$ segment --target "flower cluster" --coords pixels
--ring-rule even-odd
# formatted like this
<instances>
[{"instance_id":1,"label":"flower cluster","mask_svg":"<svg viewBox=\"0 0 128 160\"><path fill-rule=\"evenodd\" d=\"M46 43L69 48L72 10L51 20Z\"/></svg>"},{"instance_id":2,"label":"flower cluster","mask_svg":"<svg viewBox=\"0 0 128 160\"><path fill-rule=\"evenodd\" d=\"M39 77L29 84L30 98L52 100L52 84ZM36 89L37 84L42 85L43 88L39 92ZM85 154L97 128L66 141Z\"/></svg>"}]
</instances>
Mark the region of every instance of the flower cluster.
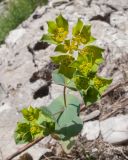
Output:
<instances>
[{"instance_id":1,"label":"flower cluster","mask_svg":"<svg viewBox=\"0 0 128 160\"><path fill-rule=\"evenodd\" d=\"M15 133L15 139L16 143L24 143L29 142L37 138L38 137L45 136L49 134L54 131L55 127L55 123L53 119L46 113L42 110L37 108L34 108L30 106L27 110L25 107L22 111L23 116L24 118L22 122L18 122L17 125L17 127Z\"/></svg>"},{"instance_id":2,"label":"flower cluster","mask_svg":"<svg viewBox=\"0 0 128 160\"><path fill-rule=\"evenodd\" d=\"M97 76L98 67L103 61L102 53L104 50L92 44L96 39L91 35L91 26L89 25L84 25L82 21L79 18L76 24L73 28L72 31L72 35L71 39L67 39L68 35L68 23L66 19L61 15L60 15L56 18L56 22L48 22L48 27L49 35L51 34L51 30L55 29L53 33L52 31L54 41L58 42L57 43L57 47L56 45L55 51L60 53L50 58L54 61L52 62L59 64L59 66L58 73L63 75L72 82L73 86L75 86L74 89L76 89L80 91L83 95L84 100L89 96L87 95L89 92L89 95L93 95L89 100L93 102L93 99L96 99L97 95L101 95L111 82L111 79L107 79ZM46 36L43 36L43 41L47 41L47 40ZM78 57L74 57L75 52L77 52ZM90 92L94 92L98 94L94 94ZM60 23L58 26L58 22L61 22L61 26ZM56 30L56 26L58 27ZM52 43L51 41L48 42Z\"/></svg>"},{"instance_id":3,"label":"flower cluster","mask_svg":"<svg viewBox=\"0 0 128 160\"><path fill-rule=\"evenodd\" d=\"M80 102L78 98L70 94L66 94L66 87L74 91L79 91L79 92L87 106L95 102L99 99L101 95L107 88L112 81L112 80L97 76L98 67L103 61L102 53L104 50L92 44L96 40L91 34L91 25L85 25L79 18L76 24L72 29L72 34L71 38L68 34L69 27L68 22L61 14L53 21L48 21L48 34L43 35L42 40L49 43L57 45L54 51L58 53L50 59L59 66L52 74L52 78L55 83L64 86L63 96L60 96L53 100L51 104L46 107L34 108L30 106L28 109L22 109L23 121L17 123L17 127L15 131L15 139L16 143L23 143L30 142L38 137L44 137L50 134L52 137L56 137L62 141L66 141L67 148L69 151L70 142L72 142L72 138L76 136L82 130L83 123L79 116L80 112Z\"/></svg>"},{"instance_id":4,"label":"flower cluster","mask_svg":"<svg viewBox=\"0 0 128 160\"><path fill-rule=\"evenodd\" d=\"M52 34L52 38L55 40L53 41L60 42L61 42L67 37L68 31L67 31L62 27L60 28L56 28L56 29L53 35Z\"/></svg>"}]
</instances>

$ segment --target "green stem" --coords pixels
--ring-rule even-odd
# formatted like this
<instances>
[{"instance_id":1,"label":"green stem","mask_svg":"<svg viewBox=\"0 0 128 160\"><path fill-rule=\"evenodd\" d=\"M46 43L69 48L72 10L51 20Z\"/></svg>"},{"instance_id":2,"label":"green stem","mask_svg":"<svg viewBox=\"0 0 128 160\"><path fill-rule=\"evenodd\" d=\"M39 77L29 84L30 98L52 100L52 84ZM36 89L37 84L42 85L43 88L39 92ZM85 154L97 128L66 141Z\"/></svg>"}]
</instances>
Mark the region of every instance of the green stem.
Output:
<instances>
[{"instance_id":1,"label":"green stem","mask_svg":"<svg viewBox=\"0 0 128 160\"><path fill-rule=\"evenodd\" d=\"M64 86L64 90L63 93L64 97L64 101L65 107L67 107L66 100L66 86Z\"/></svg>"}]
</instances>

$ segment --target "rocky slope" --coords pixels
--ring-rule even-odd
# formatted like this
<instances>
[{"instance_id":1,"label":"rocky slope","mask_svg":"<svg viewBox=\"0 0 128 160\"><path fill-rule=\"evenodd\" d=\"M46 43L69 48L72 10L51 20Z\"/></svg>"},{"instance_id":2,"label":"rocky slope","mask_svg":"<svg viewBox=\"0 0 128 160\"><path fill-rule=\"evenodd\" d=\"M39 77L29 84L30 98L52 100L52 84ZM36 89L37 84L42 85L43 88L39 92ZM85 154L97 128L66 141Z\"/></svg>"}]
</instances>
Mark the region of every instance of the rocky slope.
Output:
<instances>
[{"instance_id":1,"label":"rocky slope","mask_svg":"<svg viewBox=\"0 0 128 160\"><path fill-rule=\"evenodd\" d=\"M20 146L16 146L14 142L13 135L16 123L20 117L20 110L24 107L28 107L29 105L36 106L48 105L51 101L61 93L62 88L54 84L50 85L47 82L50 73L54 67L50 62L50 55L53 55L54 46L39 42L42 36L47 30L47 21L55 18L58 14L62 13L64 17L68 19L71 26L77 21L77 18L81 18L85 23L90 23L92 26L92 33L97 39L96 44L106 49L104 55L105 60L104 64L100 68L100 74L107 77L112 77L113 81L112 85L116 85L117 83L124 82L128 79L128 0L61 0L51 0L47 6L39 8L31 15L29 19L24 22L15 30L11 31L4 44L0 46L0 119L0 160L4 159L16 150ZM120 102L120 99L126 99L128 95L128 85L126 84L117 92L113 92L98 105L102 116L102 109L105 113L109 113L113 108L117 108L116 102L119 102L124 111L118 112L120 118L115 117L115 118L99 122L100 118L96 121L85 122L84 133L81 135L86 135L86 139L93 140L99 136L100 130L104 141L111 143L118 143L128 140L128 105ZM45 146L46 140L42 141L27 151L33 154L34 160L38 160L41 155L48 150ZM92 136L93 126L97 127L96 132ZM111 136L107 138L106 132L111 131ZM112 120L114 124L110 124ZM87 129L92 127L92 130ZM114 134L113 129L116 130ZM90 125L91 127L86 127Z\"/></svg>"}]
</instances>

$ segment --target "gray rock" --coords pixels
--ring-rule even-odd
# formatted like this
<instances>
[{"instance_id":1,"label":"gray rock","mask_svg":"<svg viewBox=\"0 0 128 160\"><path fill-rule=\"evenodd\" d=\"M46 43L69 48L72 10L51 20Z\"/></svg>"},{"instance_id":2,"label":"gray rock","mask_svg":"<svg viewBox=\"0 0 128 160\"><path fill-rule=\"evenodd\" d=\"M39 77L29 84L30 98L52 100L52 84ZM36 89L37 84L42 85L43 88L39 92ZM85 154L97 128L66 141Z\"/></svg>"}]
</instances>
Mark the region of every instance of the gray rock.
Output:
<instances>
[{"instance_id":1,"label":"gray rock","mask_svg":"<svg viewBox=\"0 0 128 160\"><path fill-rule=\"evenodd\" d=\"M114 144L118 144L128 141L128 115L121 115L119 116L110 118L101 122L100 123L100 127L102 136L104 141L110 143Z\"/></svg>"},{"instance_id":2,"label":"gray rock","mask_svg":"<svg viewBox=\"0 0 128 160\"><path fill-rule=\"evenodd\" d=\"M98 138L100 131L99 121L97 120L95 121L91 121L84 123L83 130L82 128L81 136L86 136L87 140L94 140Z\"/></svg>"},{"instance_id":3,"label":"gray rock","mask_svg":"<svg viewBox=\"0 0 128 160\"><path fill-rule=\"evenodd\" d=\"M83 119L81 120L85 121L83 122L91 120L99 116L100 115L100 111L98 110L96 110L87 115L83 117Z\"/></svg>"},{"instance_id":4,"label":"gray rock","mask_svg":"<svg viewBox=\"0 0 128 160\"><path fill-rule=\"evenodd\" d=\"M26 32L26 30L22 28L18 28L20 29L16 29L10 32L8 37L6 38L5 43L9 46L14 46L17 41L21 38L22 38L22 37Z\"/></svg>"},{"instance_id":5,"label":"gray rock","mask_svg":"<svg viewBox=\"0 0 128 160\"><path fill-rule=\"evenodd\" d=\"M91 2L93 3L91 4L95 3L99 5L103 4L108 5L111 7L115 8L119 10L122 10L124 8L128 8L128 4L127 0L122 0L124 1L120 0L115 0L117 1L113 0L95 0Z\"/></svg>"},{"instance_id":6,"label":"gray rock","mask_svg":"<svg viewBox=\"0 0 128 160\"><path fill-rule=\"evenodd\" d=\"M127 65L128 57L128 47L127 24L128 10L125 8L128 8L128 0L92 0L94 1L86 0L76 0L72 1L66 0L51 0L48 5L37 9L33 14L16 29L10 33L6 40L6 45L0 46L0 82L2 89L0 86L0 134L1 132L0 141L0 148L4 156L4 160L7 155L8 155L15 151L19 146L16 146L14 142L13 135L16 123L20 118L20 110L24 107L28 107L29 105L38 106L47 105L55 98L62 93L62 87L52 84L49 89L51 93L42 98L38 97L35 100L33 97L34 93L39 89L45 84L44 80L39 79L32 83L31 84L30 79L34 73L40 71L50 60L50 56L54 54L54 46L52 45L45 49L39 50L32 53L28 50L28 46L34 46L41 38L43 34L47 32L47 21L55 19L56 15L60 15L60 11L69 21L72 27L77 20L77 18L81 18L85 23L92 23L92 32L93 36L97 38L96 44L97 44L101 47L105 48L105 53L103 54L105 61L103 65L100 69L99 74L104 76L113 78L113 83L115 84L128 78L128 73ZM83 128L82 135L87 136L87 139L92 140L96 139L99 135L100 130L98 121L94 121L85 123ZM34 157L34 159L38 159L40 154L43 153L41 145L37 145L38 147L33 148L31 153ZM103 19L98 18L90 22L88 21L91 19L95 19L94 16L100 15ZM122 133L122 140L126 139L127 135ZM104 16L111 11L111 13L106 19ZM38 19L33 19L33 15L37 15ZM41 27L45 30L40 29ZM91 116L91 118L95 116Z\"/></svg>"},{"instance_id":7,"label":"gray rock","mask_svg":"<svg viewBox=\"0 0 128 160\"><path fill-rule=\"evenodd\" d=\"M116 27L122 31L123 31L128 34L128 13L125 11L126 12L122 11L116 11L118 12L114 12L111 14L110 21L111 25L115 27Z\"/></svg>"}]
</instances>

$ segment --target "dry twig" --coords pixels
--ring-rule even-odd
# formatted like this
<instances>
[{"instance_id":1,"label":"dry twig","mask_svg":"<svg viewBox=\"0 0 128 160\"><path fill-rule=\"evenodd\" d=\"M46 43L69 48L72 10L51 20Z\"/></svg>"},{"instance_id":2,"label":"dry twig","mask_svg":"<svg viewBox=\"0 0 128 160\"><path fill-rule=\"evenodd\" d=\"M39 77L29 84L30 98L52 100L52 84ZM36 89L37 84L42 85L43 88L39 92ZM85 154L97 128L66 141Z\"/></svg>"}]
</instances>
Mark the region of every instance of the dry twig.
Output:
<instances>
[{"instance_id":1,"label":"dry twig","mask_svg":"<svg viewBox=\"0 0 128 160\"><path fill-rule=\"evenodd\" d=\"M22 153L23 152L37 143L43 139L45 137L41 137L31 142L24 146L14 153L5 159L6 160L11 160L15 157Z\"/></svg>"}]
</instances>

